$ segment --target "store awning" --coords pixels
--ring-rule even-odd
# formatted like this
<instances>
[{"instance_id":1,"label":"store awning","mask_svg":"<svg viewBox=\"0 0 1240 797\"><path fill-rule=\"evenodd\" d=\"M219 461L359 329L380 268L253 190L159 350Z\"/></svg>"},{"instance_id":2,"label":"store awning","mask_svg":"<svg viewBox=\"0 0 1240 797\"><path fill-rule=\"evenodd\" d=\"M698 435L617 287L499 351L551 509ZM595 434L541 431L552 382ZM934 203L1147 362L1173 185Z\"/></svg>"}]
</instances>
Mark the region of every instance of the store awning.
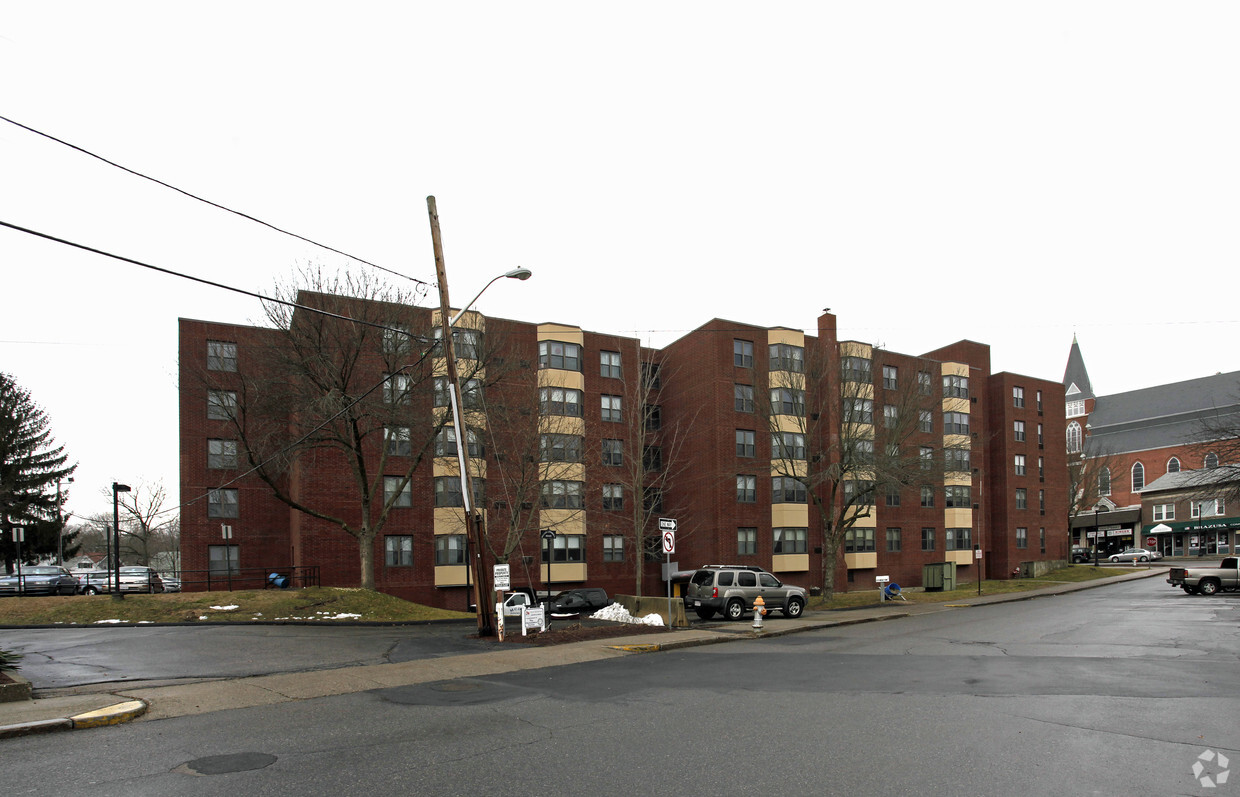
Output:
<instances>
[{"instance_id":1,"label":"store awning","mask_svg":"<svg viewBox=\"0 0 1240 797\"><path fill-rule=\"evenodd\" d=\"M1240 517L1210 517L1183 521L1162 522L1155 524L1144 524L1142 528L1142 534L1160 534L1186 532L1213 531L1227 531L1240 529Z\"/></svg>"}]
</instances>

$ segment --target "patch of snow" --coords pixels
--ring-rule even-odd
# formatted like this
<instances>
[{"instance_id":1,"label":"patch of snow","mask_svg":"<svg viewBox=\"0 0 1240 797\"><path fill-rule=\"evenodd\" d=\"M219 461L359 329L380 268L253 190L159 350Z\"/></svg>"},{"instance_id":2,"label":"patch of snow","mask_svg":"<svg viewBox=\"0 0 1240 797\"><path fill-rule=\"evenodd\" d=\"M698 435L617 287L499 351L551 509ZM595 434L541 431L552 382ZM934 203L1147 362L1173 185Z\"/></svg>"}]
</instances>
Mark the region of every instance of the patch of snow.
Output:
<instances>
[{"instance_id":1,"label":"patch of snow","mask_svg":"<svg viewBox=\"0 0 1240 797\"><path fill-rule=\"evenodd\" d=\"M635 618L621 604L615 602L591 615L589 619L594 619L625 623L646 625L663 627L664 623L663 619L659 614L653 613L640 618Z\"/></svg>"},{"instance_id":2,"label":"patch of snow","mask_svg":"<svg viewBox=\"0 0 1240 797\"><path fill-rule=\"evenodd\" d=\"M229 605L225 606L210 606L211 610L224 611L230 611L238 609L240 607L237 605Z\"/></svg>"},{"instance_id":3,"label":"patch of snow","mask_svg":"<svg viewBox=\"0 0 1240 797\"><path fill-rule=\"evenodd\" d=\"M106 619L104 620L95 621L95 624L117 624L125 621L117 619Z\"/></svg>"}]
</instances>

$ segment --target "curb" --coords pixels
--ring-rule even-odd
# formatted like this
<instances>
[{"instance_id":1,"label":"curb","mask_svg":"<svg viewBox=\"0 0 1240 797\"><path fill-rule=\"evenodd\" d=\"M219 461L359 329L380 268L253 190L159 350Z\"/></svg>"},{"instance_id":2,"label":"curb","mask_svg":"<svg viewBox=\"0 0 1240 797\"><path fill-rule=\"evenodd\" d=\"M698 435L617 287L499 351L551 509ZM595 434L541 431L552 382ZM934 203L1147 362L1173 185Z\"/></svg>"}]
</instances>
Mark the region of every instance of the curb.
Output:
<instances>
[{"instance_id":1,"label":"curb","mask_svg":"<svg viewBox=\"0 0 1240 797\"><path fill-rule=\"evenodd\" d=\"M148 706L146 702L141 700L129 700L92 711L81 713L68 717L26 722L0 726L0 739L11 738L57 731L92 728L118 724L132 720L147 712Z\"/></svg>"}]
</instances>

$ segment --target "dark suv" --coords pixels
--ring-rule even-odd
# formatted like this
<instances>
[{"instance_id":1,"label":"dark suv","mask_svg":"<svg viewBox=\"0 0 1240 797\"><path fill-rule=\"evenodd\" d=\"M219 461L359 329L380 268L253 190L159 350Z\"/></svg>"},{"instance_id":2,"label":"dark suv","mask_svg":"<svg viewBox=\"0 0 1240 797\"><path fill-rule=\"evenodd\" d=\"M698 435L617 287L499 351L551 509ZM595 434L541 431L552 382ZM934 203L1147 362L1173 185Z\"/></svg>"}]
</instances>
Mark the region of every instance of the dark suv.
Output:
<instances>
[{"instance_id":1,"label":"dark suv","mask_svg":"<svg viewBox=\"0 0 1240 797\"><path fill-rule=\"evenodd\" d=\"M686 587L683 598L686 610L694 612L705 621L721 611L728 619L738 620L751 610L757 597L762 596L766 611L779 610L787 617L794 618L801 616L807 602L807 593L804 588L783 584L775 576L759 567L738 565L707 565L695 571Z\"/></svg>"},{"instance_id":2,"label":"dark suv","mask_svg":"<svg viewBox=\"0 0 1240 797\"><path fill-rule=\"evenodd\" d=\"M551 599L551 612L556 613L581 613L594 612L611 604L605 589L589 587L568 589L559 593Z\"/></svg>"}]
</instances>

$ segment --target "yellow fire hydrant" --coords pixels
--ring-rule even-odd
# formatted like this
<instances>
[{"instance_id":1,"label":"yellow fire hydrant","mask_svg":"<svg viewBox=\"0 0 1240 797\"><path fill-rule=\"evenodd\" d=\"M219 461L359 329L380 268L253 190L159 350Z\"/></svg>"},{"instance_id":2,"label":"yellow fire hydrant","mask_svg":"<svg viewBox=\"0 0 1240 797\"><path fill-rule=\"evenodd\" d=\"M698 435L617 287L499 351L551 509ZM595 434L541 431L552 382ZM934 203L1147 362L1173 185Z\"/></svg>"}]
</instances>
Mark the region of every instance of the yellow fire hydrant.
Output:
<instances>
[{"instance_id":1,"label":"yellow fire hydrant","mask_svg":"<svg viewBox=\"0 0 1240 797\"><path fill-rule=\"evenodd\" d=\"M763 629L763 616L766 612L764 599L760 596L755 598L753 607L754 617L752 628L759 631Z\"/></svg>"}]
</instances>

